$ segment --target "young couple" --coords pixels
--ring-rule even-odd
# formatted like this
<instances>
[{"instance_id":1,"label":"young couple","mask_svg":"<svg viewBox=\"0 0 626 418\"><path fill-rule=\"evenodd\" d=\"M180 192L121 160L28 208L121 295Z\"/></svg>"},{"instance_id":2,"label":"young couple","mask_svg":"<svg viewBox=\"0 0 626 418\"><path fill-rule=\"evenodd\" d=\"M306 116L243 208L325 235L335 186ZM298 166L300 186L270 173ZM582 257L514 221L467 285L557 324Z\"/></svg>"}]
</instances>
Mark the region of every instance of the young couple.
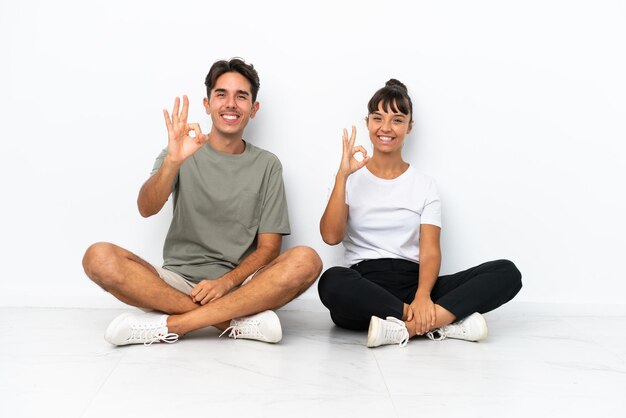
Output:
<instances>
[{"instance_id":1,"label":"young couple","mask_svg":"<svg viewBox=\"0 0 626 418\"><path fill-rule=\"evenodd\" d=\"M214 62L206 78L207 96L202 103L213 124L208 135L202 133L199 124L188 122L188 97L176 98L171 115L164 109L169 144L156 159L152 173L139 192L138 208L144 218L158 213L173 193L173 218L163 247L164 266L153 265L129 251L110 243L96 243L88 248L82 261L87 277L121 301L145 311L123 313L114 319L105 330L105 340L115 345L174 341L193 330L213 326L232 337L275 343L283 338L279 318L273 311L297 297L314 283L323 268L319 255L310 247L299 246L280 253L282 237L290 232L281 165L276 156L242 139L245 127L258 111L259 76L253 66L238 58ZM368 331L367 345L404 344L414 335L426 335L432 339L457 338L476 341L487 336L487 326L481 315L509 301L521 289L521 275L512 262L502 260L489 262L457 274L439 277L440 255L439 238L441 222L439 198L433 181L402 160L403 140L413 127L411 100L403 83L391 79L369 102L366 121L374 151L371 158L362 146L355 146L356 129L343 133L343 154L334 186L320 224L321 236L330 246L344 242L347 267L332 267L319 280L319 295L338 327ZM355 154L361 152L364 158L357 160Z\"/></svg>"}]
</instances>

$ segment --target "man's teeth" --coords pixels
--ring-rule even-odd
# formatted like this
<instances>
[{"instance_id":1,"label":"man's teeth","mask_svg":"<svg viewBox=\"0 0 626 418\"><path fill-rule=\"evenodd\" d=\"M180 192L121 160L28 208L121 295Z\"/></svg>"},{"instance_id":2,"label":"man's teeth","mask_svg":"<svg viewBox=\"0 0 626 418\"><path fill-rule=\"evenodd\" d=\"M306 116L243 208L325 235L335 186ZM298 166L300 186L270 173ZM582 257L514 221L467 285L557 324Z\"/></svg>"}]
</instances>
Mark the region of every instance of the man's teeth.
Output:
<instances>
[{"instance_id":1,"label":"man's teeth","mask_svg":"<svg viewBox=\"0 0 626 418\"><path fill-rule=\"evenodd\" d=\"M223 118L229 120L233 120L237 119L237 116L233 115L223 115Z\"/></svg>"}]
</instances>

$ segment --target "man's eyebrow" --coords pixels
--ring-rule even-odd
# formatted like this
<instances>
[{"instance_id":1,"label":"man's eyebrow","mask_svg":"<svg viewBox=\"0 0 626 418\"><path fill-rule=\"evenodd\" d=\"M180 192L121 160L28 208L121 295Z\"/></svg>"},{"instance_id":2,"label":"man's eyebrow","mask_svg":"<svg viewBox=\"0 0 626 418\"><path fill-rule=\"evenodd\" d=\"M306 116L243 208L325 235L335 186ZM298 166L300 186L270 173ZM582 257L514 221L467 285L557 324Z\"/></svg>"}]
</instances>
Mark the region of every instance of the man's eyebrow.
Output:
<instances>
[{"instance_id":1,"label":"man's eyebrow","mask_svg":"<svg viewBox=\"0 0 626 418\"><path fill-rule=\"evenodd\" d=\"M237 90L237 94L239 95L243 95L250 96L250 94L248 91L244 90ZM219 93L226 93L227 91L226 89L222 88L218 88L214 89L214 92Z\"/></svg>"}]
</instances>

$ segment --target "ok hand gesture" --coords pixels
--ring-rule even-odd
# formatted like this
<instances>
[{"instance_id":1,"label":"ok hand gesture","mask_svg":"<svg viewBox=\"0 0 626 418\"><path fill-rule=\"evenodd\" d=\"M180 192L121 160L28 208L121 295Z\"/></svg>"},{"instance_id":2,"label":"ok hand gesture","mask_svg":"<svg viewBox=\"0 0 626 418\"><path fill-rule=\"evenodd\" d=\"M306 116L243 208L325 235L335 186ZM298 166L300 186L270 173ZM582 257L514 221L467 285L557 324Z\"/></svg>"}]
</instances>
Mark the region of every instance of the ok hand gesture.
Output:
<instances>
[{"instance_id":1,"label":"ok hand gesture","mask_svg":"<svg viewBox=\"0 0 626 418\"><path fill-rule=\"evenodd\" d=\"M168 133L168 155L173 162L180 163L193 154L208 140L208 136L202 133L199 124L195 123L187 123L188 110L189 104L188 98L184 94L182 110L179 114L180 99L176 96L171 119L167 110L163 110ZM193 137L188 134L192 131L195 133Z\"/></svg>"},{"instance_id":2,"label":"ok hand gesture","mask_svg":"<svg viewBox=\"0 0 626 418\"><path fill-rule=\"evenodd\" d=\"M349 139L347 129L343 128L343 150L339 173L346 177L365 166L370 158L367 154L366 149L361 146L354 146L356 138L356 127L353 125L350 137ZM360 162L354 156L357 152L362 152L363 158Z\"/></svg>"}]
</instances>

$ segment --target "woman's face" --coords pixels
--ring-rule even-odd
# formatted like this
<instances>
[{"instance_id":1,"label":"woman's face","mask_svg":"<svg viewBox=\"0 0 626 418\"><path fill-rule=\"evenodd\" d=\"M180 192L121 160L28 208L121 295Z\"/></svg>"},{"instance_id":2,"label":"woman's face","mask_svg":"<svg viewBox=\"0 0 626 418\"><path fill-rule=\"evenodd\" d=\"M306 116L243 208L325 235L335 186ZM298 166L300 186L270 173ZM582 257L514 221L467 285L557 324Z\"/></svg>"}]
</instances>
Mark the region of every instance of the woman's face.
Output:
<instances>
[{"instance_id":1,"label":"woman's face","mask_svg":"<svg viewBox=\"0 0 626 418\"><path fill-rule=\"evenodd\" d=\"M412 123L409 116L399 112L394 112L391 108L387 109L383 109L382 104L379 104L378 110L368 115L367 120L367 125L369 132L370 139L375 150L387 153L401 151L405 136L412 130Z\"/></svg>"}]
</instances>

